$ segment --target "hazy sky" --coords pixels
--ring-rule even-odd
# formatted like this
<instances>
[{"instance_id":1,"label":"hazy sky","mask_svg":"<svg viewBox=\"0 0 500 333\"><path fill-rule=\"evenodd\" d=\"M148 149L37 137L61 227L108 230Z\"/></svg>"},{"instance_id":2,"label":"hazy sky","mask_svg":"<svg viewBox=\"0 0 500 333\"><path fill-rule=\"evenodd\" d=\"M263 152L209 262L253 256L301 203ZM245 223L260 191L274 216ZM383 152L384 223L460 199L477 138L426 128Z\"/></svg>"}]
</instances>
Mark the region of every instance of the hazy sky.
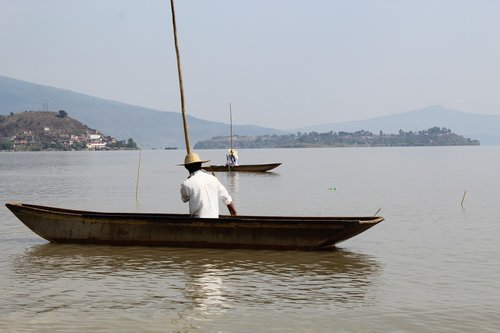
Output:
<instances>
[{"instance_id":1,"label":"hazy sky","mask_svg":"<svg viewBox=\"0 0 500 333\"><path fill-rule=\"evenodd\" d=\"M436 104L472 113L500 114L500 1L494 0L250 0L176 0L176 13L188 114L203 119L228 122L229 101L233 104L233 123L285 128L360 119L409 111ZM104 98L166 111L180 112L180 105L169 0L0 0L0 75L70 90Z\"/></svg>"}]
</instances>

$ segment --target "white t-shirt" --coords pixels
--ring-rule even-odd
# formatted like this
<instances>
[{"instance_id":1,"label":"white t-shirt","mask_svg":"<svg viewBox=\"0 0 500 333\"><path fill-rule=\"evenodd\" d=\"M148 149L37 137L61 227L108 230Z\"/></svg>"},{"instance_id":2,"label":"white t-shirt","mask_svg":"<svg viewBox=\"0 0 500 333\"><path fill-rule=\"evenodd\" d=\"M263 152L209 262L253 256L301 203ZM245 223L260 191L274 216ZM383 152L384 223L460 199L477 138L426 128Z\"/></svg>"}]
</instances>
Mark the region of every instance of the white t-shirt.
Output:
<instances>
[{"instance_id":1,"label":"white t-shirt","mask_svg":"<svg viewBox=\"0 0 500 333\"><path fill-rule=\"evenodd\" d=\"M228 205L232 202L232 199L225 187L220 182L216 177L200 170L195 172L186 180L181 185L181 198L183 202L189 202L190 215L194 217L207 218L219 218L219 206L218 202L220 197L225 204Z\"/></svg>"}]
</instances>

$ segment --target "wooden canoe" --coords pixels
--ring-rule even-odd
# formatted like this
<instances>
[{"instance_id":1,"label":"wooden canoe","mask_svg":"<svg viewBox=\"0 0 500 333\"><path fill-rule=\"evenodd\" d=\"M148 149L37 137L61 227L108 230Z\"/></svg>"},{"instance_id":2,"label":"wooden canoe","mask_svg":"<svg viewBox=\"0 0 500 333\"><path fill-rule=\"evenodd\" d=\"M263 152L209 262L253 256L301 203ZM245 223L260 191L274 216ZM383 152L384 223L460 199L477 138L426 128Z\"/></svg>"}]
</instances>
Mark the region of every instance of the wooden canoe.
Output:
<instances>
[{"instance_id":1,"label":"wooden canoe","mask_svg":"<svg viewBox=\"0 0 500 333\"><path fill-rule=\"evenodd\" d=\"M368 229L384 220L384 217L296 217L274 216L222 216L212 219L193 218L186 214L136 213L121 213L82 211L13 202L5 204L26 226L41 237L51 242L62 243L125 245L183 247L210 248L237 248L299 250L316 250L333 247L338 243L346 240Z\"/></svg>"},{"instance_id":2,"label":"wooden canoe","mask_svg":"<svg viewBox=\"0 0 500 333\"><path fill-rule=\"evenodd\" d=\"M202 168L207 171L212 172L230 172L234 171L235 172L264 172L269 171L277 167L283 163L272 163L270 164L251 164L234 166L220 165L215 165L203 166Z\"/></svg>"}]
</instances>

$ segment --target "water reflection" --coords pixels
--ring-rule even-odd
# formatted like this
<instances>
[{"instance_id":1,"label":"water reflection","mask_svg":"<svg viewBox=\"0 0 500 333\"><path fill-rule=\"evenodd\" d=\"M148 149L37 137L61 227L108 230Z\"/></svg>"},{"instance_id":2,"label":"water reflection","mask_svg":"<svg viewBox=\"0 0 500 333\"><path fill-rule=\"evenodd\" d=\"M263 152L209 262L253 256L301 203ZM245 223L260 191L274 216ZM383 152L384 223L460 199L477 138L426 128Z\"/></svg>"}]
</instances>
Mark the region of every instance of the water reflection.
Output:
<instances>
[{"instance_id":1,"label":"water reflection","mask_svg":"<svg viewBox=\"0 0 500 333\"><path fill-rule=\"evenodd\" d=\"M227 186L229 191L233 193L238 193L239 191L239 173L235 172L231 172L227 174L227 179L228 181Z\"/></svg>"},{"instance_id":2,"label":"water reflection","mask_svg":"<svg viewBox=\"0 0 500 333\"><path fill-rule=\"evenodd\" d=\"M84 312L86 307L105 309L110 307L124 309L151 308L165 310L193 311L203 314L221 313L234 307L268 307L274 310L285 307L301 308L305 305L326 305L345 308L369 303L375 296L373 281L381 272L381 266L372 256L340 250L331 252L292 252L239 250L235 251L195 249L122 247L45 244L31 247L25 254L15 258L13 276L18 291L41 297L53 306L59 306L65 296L80 300L79 310ZM48 304L42 304L40 299L25 300L17 305L27 306L29 301L34 311L45 311ZM52 290L48 299L45 288ZM122 295L122 299L117 301L115 295Z\"/></svg>"},{"instance_id":3,"label":"water reflection","mask_svg":"<svg viewBox=\"0 0 500 333\"><path fill-rule=\"evenodd\" d=\"M280 175L274 172L250 172L246 173L234 172L225 173L227 187L230 192L237 193L239 192L240 185L240 181L251 181L257 178L260 180L274 178Z\"/></svg>"}]
</instances>

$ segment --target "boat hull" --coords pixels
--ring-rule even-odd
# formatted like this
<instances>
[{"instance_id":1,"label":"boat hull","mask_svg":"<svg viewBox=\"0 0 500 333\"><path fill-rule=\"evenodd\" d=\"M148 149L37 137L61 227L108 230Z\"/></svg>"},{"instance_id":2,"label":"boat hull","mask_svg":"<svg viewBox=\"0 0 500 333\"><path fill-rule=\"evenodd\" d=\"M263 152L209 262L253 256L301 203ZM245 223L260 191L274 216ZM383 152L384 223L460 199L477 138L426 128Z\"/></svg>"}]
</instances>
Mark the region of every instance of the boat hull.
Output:
<instances>
[{"instance_id":1,"label":"boat hull","mask_svg":"<svg viewBox=\"0 0 500 333\"><path fill-rule=\"evenodd\" d=\"M287 217L265 216L224 216L214 219L193 218L184 214L120 213L108 213L72 210L19 203L7 203L6 206L29 228L41 237L51 242L64 243L127 245L181 247L212 248L238 248L300 250L317 250L331 247L360 233L383 221L383 217Z\"/></svg>"},{"instance_id":2,"label":"boat hull","mask_svg":"<svg viewBox=\"0 0 500 333\"><path fill-rule=\"evenodd\" d=\"M264 172L269 171L281 165L281 163L272 163L270 164L253 164L233 166L221 165L217 165L203 166L202 168L207 171L212 172Z\"/></svg>"}]
</instances>

